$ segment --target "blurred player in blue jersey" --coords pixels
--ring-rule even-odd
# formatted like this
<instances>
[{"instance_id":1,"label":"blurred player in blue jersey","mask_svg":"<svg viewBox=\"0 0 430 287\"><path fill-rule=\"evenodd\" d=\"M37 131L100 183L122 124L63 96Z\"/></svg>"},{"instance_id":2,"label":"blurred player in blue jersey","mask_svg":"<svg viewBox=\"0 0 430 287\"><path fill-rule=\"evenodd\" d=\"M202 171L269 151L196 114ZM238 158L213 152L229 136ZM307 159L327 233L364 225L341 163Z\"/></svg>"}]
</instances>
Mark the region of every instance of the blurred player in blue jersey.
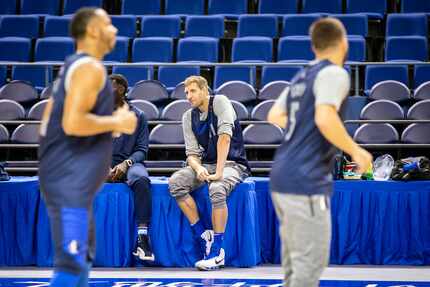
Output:
<instances>
[{"instance_id":1,"label":"blurred player in blue jersey","mask_svg":"<svg viewBox=\"0 0 430 287\"><path fill-rule=\"evenodd\" d=\"M82 8L74 16L70 25L71 36L75 39L77 49L76 53L66 58L53 89L53 93L44 112L40 131L41 135L39 154L40 162L39 171L41 190L48 209L55 252L53 277L49 286L58 287L76 287L88 286L88 273L94 253L94 226L91 212L94 196L108 175L112 154L112 134L130 134L134 132L137 120L135 114L125 106L113 112L114 99L110 82L107 78L106 71L100 60L114 48L117 30L104 10L96 8Z\"/></svg>"},{"instance_id":2,"label":"blurred player in blue jersey","mask_svg":"<svg viewBox=\"0 0 430 287\"><path fill-rule=\"evenodd\" d=\"M282 243L282 263L285 274L284 286L293 287L319 287L319 279L328 262L331 233L331 223L329 197L332 191L332 171L335 147L350 155L358 165L361 171L365 171L371 164L372 156L354 142L348 134L338 114L338 110L350 89L350 78L343 66L347 56L348 46L345 29L340 21L332 18L325 18L315 22L311 27L310 31L312 46L316 59L298 73L293 79L290 87L283 91L268 114L268 121L285 129L284 138L276 153L270 177L272 197L280 224L280 235Z\"/></svg>"}]
</instances>

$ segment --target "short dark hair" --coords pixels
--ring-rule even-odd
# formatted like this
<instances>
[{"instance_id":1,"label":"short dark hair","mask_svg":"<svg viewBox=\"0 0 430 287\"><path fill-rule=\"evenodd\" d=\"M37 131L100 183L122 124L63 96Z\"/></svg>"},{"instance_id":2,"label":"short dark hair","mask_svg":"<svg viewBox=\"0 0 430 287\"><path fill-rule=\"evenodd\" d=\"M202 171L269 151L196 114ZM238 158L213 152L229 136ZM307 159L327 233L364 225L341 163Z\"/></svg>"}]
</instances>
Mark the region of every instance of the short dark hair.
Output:
<instances>
[{"instance_id":1,"label":"short dark hair","mask_svg":"<svg viewBox=\"0 0 430 287\"><path fill-rule=\"evenodd\" d=\"M312 42L312 46L319 51L323 51L328 48L336 46L342 39L346 35L345 29L342 23L338 20L334 18L329 17L321 19L316 21L311 25L310 30L310 34Z\"/></svg>"},{"instance_id":2,"label":"short dark hair","mask_svg":"<svg viewBox=\"0 0 430 287\"><path fill-rule=\"evenodd\" d=\"M127 92L128 86L128 82L126 78L123 75L119 74L111 74L109 77L112 82L113 80L118 84L119 84L125 88L125 92Z\"/></svg>"},{"instance_id":3,"label":"short dark hair","mask_svg":"<svg viewBox=\"0 0 430 287\"><path fill-rule=\"evenodd\" d=\"M100 8L94 7L85 7L78 10L73 17L70 24L69 28L71 36L76 40L82 39L86 34L86 32L88 24L93 17L96 16L96 10Z\"/></svg>"}]
</instances>

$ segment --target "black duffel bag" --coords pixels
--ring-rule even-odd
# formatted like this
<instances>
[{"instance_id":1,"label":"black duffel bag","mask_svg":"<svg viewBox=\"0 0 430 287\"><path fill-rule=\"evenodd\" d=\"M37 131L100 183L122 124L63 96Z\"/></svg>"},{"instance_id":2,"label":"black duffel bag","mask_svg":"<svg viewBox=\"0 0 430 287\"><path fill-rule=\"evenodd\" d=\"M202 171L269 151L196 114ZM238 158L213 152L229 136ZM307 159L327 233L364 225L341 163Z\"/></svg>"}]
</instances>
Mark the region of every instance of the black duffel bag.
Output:
<instances>
[{"instance_id":1,"label":"black duffel bag","mask_svg":"<svg viewBox=\"0 0 430 287\"><path fill-rule=\"evenodd\" d=\"M400 180L404 181L411 180L430 180L430 161L427 157L421 156L423 157L411 157L399 160L396 161L391 174L391 178L394 180Z\"/></svg>"}]
</instances>

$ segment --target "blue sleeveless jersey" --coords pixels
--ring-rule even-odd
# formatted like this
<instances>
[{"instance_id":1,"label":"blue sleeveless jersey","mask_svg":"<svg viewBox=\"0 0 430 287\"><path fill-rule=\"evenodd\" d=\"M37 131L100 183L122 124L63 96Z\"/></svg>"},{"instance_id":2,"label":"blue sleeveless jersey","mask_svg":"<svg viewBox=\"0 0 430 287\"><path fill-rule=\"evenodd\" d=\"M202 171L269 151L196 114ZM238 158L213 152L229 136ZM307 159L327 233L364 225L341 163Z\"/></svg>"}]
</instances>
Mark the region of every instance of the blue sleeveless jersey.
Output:
<instances>
[{"instance_id":1,"label":"blue sleeveless jersey","mask_svg":"<svg viewBox=\"0 0 430 287\"><path fill-rule=\"evenodd\" d=\"M72 64L89 55L83 54L75 54L67 57L58 77L58 82L54 85L53 94L53 107L47 127L46 134L40 138L39 159L39 172L41 184L46 187L51 188L62 189L66 191L72 190L89 191L95 192L97 188L101 185L106 178L110 166L112 154L112 133L107 133L91 136L81 137L69 136L65 134L62 125L62 121L65 97L66 93L65 88L65 81L69 70ZM91 113L102 116L112 115L113 111L114 101L111 85L106 77L106 82L103 88L98 95L93 109Z\"/></svg>"},{"instance_id":2,"label":"blue sleeveless jersey","mask_svg":"<svg viewBox=\"0 0 430 287\"><path fill-rule=\"evenodd\" d=\"M204 150L202 158L202 162L208 164L213 164L217 162L217 149L218 135L217 133L218 119L213 110L213 103L214 97L212 96L209 101L208 114L206 120L202 121L200 119L200 112L198 108L194 108L191 113L192 130L200 146L202 146ZM233 134L230 143L230 147L227 158L228 161L233 161L244 166L250 171L246 155L240 122L236 118L233 128Z\"/></svg>"},{"instance_id":3,"label":"blue sleeveless jersey","mask_svg":"<svg viewBox=\"0 0 430 287\"><path fill-rule=\"evenodd\" d=\"M332 177L331 173L335 151L335 149L323 136L320 132L315 123L314 117L315 113L315 96L313 90L314 82L318 73L326 67L333 64L326 60L309 66L303 69L293 78L287 98L287 109L288 122L283 136L283 140L275 155L270 177L272 190L277 192L309 195L318 194L327 194L331 193L332 187Z\"/></svg>"}]
</instances>

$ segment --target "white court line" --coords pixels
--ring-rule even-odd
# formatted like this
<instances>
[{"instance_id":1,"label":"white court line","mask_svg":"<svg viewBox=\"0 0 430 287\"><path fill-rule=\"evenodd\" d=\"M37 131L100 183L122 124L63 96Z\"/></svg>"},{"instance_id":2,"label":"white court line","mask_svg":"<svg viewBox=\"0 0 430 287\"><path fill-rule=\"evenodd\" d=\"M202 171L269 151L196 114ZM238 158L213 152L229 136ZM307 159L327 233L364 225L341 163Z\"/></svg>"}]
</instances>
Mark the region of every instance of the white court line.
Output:
<instances>
[{"instance_id":1,"label":"white court line","mask_svg":"<svg viewBox=\"0 0 430 287\"><path fill-rule=\"evenodd\" d=\"M273 265L250 268L226 268L218 271L204 272L189 268L153 268L149 267L135 268L95 268L91 271L90 278L145 278L150 279L154 278L167 279L181 279L185 278L196 279L266 279L279 280L283 279L281 267ZM353 266L347 267L344 266L340 267L328 267L323 274L321 280L339 280L362 281L401 281L424 282L430 282L430 267L385 267L375 266L357 267ZM15 269L9 268L0 268L0 278L49 278L52 273L52 269L30 268Z\"/></svg>"}]
</instances>

